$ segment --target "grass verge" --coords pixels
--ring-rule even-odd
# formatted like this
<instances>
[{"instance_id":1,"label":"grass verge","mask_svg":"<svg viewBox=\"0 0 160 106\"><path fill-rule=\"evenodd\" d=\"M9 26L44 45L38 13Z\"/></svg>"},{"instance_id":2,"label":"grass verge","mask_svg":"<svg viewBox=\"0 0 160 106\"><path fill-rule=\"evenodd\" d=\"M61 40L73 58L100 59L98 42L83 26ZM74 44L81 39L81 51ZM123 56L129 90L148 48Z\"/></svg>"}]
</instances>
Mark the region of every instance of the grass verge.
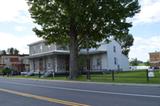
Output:
<instances>
[{"instance_id":1,"label":"grass verge","mask_svg":"<svg viewBox=\"0 0 160 106\"><path fill-rule=\"evenodd\" d=\"M75 80L78 81L83 81L98 82L105 82L126 83L143 83L156 84L160 84L160 70L158 70L154 72L155 76L154 78L150 78L148 82L147 80L146 71L137 71L121 72L115 72L114 74L115 78L114 76L114 82L112 79L112 75L111 73L95 74L91 74L91 79L89 80L86 79L86 75L81 75ZM37 76L13 76L10 78L14 77L12 78L23 78L36 79L40 79L55 80L69 80L66 76L62 76L50 77L40 78Z\"/></svg>"}]
</instances>

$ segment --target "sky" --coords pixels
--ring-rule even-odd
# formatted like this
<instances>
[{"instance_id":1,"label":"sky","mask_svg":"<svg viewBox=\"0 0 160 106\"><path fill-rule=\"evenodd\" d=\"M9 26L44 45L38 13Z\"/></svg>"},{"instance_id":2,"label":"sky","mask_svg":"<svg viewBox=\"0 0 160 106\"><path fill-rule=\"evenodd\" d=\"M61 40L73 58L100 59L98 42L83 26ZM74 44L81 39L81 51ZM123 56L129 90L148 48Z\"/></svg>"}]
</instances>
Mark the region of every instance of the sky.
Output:
<instances>
[{"instance_id":1,"label":"sky","mask_svg":"<svg viewBox=\"0 0 160 106\"><path fill-rule=\"evenodd\" d=\"M28 44L35 42L41 39L42 38L38 38L32 30L35 26L35 24L33 24L33 20L30 17L27 4L25 0L0 0L0 50L5 50L8 48L13 47L18 49L22 54L25 53L29 53ZM129 59L137 58L138 60L145 61L149 60L149 53L151 52L160 51L160 0L139 0L141 7L141 12L135 15L132 20L133 24L133 28L130 28L130 32L133 36L135 40L133 45L129 54Z\"/></svg>"}]
</instances>

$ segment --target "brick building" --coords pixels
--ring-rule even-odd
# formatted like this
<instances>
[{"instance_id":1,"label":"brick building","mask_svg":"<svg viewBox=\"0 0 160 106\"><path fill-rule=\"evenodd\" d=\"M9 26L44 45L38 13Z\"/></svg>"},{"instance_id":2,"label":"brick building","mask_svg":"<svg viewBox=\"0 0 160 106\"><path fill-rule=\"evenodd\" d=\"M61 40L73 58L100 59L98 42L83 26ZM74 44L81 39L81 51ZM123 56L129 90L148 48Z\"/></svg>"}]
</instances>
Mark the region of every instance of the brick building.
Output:
<instances>
[{"instance_id":1,"label":"brick building","mask_svg":"<svg viewBox=\"0 0 160 106\"><path fill-rule=\"evenodd\" d=\"M153 53L149 53L150 59L150 63L152 67L159 67L160 69L160 52L151 52Z\"/></svg>"},{"instance_id":2,"label":"brick building","mask_svg":"<svg viewBox=\"0 0 160 106\"><path fill-rule=\"evenodd\" d=\"M9 67L8 68L18 71L28 71L29 69L29 64L28 59L24 58L29 55L0 55L0 66L1 70L3 68Z\"/></svg>"}]
</instances>

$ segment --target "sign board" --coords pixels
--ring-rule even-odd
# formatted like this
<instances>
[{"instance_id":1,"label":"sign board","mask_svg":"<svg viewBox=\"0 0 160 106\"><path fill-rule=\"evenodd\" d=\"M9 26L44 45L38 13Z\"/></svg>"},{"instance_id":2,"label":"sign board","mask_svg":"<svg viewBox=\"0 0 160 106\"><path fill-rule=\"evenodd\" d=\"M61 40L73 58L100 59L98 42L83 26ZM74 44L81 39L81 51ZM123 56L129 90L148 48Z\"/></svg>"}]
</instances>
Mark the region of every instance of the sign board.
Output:
<instances>
[{"instance_id":1,"label":"sign board","mask_svg":"<svg viewBox=\"0 0 160 106\"><path fill-rule=\"evenodd\" d=\"M155 73L151 71L149 72L148 73L148 77L152 78L152 77L156 76L153 74Z\"/></svg>"},{"instance_id":2,"label":"sign board","mask_svg":"<svg viewBox=\"0 0 160 106\"><path fill-rule=\"evenodd\" d=\"M148 71L151 72L155 70L153 68L149 68Z\"/></svg>"}]
</instances>

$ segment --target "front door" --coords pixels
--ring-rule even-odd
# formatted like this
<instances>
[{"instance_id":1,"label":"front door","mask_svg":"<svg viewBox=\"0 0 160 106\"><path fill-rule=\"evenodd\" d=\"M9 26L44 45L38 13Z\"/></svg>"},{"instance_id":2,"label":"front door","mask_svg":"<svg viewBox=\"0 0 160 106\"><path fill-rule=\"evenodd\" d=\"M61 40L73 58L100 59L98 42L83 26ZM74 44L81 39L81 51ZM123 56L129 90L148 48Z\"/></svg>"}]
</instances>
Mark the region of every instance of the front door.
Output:
<instances>
[{"instance_id":1,"label":"front door","mask_svg":"<svg viewBox=\"0 0 160 106\"><path fill-rule=\"evenodd\" d=\"M43 59L41 59L43 58L39 59L39 71L43 71Z\"/></svg>"}]
</instances>

